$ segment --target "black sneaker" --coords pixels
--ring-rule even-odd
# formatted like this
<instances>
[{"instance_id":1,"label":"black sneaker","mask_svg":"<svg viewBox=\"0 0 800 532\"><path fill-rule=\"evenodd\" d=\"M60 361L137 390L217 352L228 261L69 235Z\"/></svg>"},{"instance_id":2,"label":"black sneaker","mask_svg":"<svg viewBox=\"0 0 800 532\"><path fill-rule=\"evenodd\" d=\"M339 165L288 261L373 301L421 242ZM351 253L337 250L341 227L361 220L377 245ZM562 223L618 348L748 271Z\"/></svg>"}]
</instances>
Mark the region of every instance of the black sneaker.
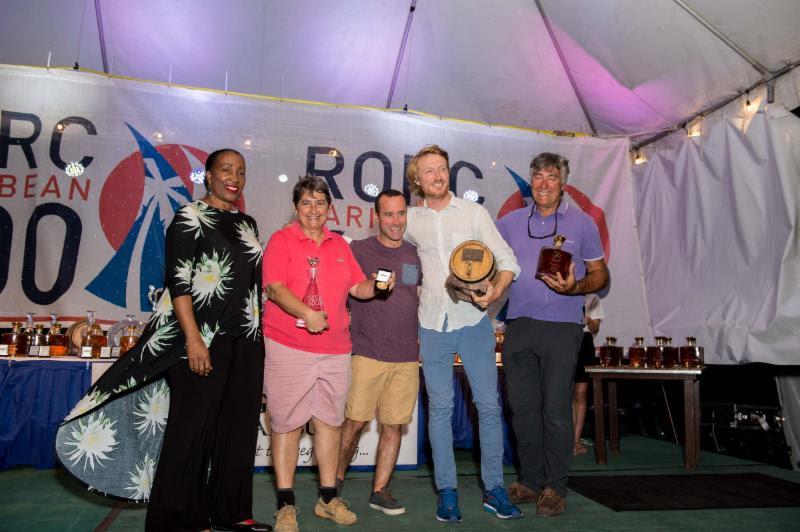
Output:
<instances>
[{"instance_id":1,"label":"black sneaker","mask_svg":"<svg viewBox=\"0 0 800 532\"><path fill-rule=\"evenodd\" d=\"M369 504L370 508L380 511L387 515L400 515L405 513L405 507L396 500L388 489L385 488L377 492L373 492L369 498Z\"/></svg>"}]
</instances>

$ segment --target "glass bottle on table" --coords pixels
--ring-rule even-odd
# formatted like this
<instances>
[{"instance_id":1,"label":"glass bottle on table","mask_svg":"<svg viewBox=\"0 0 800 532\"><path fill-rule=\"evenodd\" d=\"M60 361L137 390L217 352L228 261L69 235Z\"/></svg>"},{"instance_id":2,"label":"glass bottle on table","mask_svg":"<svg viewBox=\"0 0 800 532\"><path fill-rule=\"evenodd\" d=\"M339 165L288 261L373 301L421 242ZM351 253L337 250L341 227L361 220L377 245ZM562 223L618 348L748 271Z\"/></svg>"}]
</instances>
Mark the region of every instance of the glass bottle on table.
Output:
<instances>
[{"instance_id":1,"label":"glass bottle on table","mask_svg":"<svg viewBox=\"0 0 800 532\"><path fill-rule=\"evenodd\" d=\"M26 320L24 334L25 338L24 343L24 348L22 343L18 343L17 352L17 356L28 356L31 343L33 339L34 331L34 313L30 312L26 312Z\"/></svg>"},{"instance_id":2,"label":"glass bottle on table","mask_svg":"<svg viewBox=\"0 0 800 532\"><path fill-rule=\"evenodd\" d=\"M44 345L44 337L45 335L43 323L35 325L32 333L29 337L28 356L35 357L40 356L40 347Z\"/></svg>"},{"instance_id":3,"label":"glass bottle on table","mask_svg":"<svg viewBox=\"0 0 800 532\"><path fill-rule=\"evenodd\" d=\"M136 345L141 335L141 332L136 325L131 324L126 326L122 335L120 338L120 356L124 355L128 351ZM133 316L129 314L128 318L133 318Z\"/></svg>"},{"instance_id":4,"label":"glass bottle on table","mask_svg":"<svg viewBox=\"0 0 800 532\"><path fill-rule=\"evenodd\" d=\"M648 367L656 369L663 369L663 359L664 343L665 337L657 336L655 339L655 346L647 346L647 355Z\"/></svg>"},{"instance_id":5,"label":"glass bottle on table","mask_svg":"<svg viewBox=\"0 0 800 532\"><path fill-rule=\"evenodd\" d=\"M616 337L606 337L606 344L600 347L600 364L604 367L616 367L621 365L622 359L622 348L616 345L617 339Z\"/></svg>"},{"instance_id":6,"label":"glass bottle on table","mask_svg":"<svg viewBox=\"0 0 800 532\"><path fill-rule=\"evenodd\" d=\"M664 338L663 363L663 367L668 369L678 367L679 365L679 359L678 349L672 345L672 339L673 338L669 337Z\"/></svg>"},{"instance_id":7,"label":"glass bottle on table","mask_svg":"<svg viewBox=\"0 0 800 532\"><path fill-rule=\"evenodd\" d=\"M647 361L646 350L644 344L644 337L635 337L635 341L633 345L628 348L628 357L632 368L638 369L647 367Z\"/></svg>"},{"instance_id":8,"label":"glass bottle on table","mask_svg":"<svg viewBox=\"0 0 800 532\"><path fill-rule=\"evenodd\" d=\"M57 314L51 314L51 320L49 332L46 335L45 341L49 346L49 354L56 357L65 356L67 353L68 344L66 335L63 334L61 325L57 320Z\"/></svg>"},{"instance_id":9,"label":"glass bottle on table","mask_svg":"<svg viewBox=\"0 0 800 532\"><path fill-rule=\"evenodd\" d=\"M704 354L703 347L697 345L695 337L686 337L686 345L679 348L679 355L680 365L684 368L699 368L703 366Z\"/></svg>"},{"instance_id":10,"label":"glass bottle on table","mask_svg":"<svg viewBox=\"0 0 800 532\"><path fill-rule=\"evenodd\" d=\"M95 310L87 310L87 326L82 335L82 357L85 357L86 348L89 348L89 353L91 358L100 358L101 348L107 346L107 339L100 325L95 322Z\"/></svg>"},{"instance_id":11,"label":"glass bottle on table","mask_svg":"<svg viewBox=\"0 0 800 532\"><path fill-rule=\"evenodd\" d=\"M8 332L3 334L1 343L8 346L8 356L15 357L19 351L17 351L21 340L25 338L21 322L11 322L11 330ZM20 352L24 354L24 351ZM24 348L26 348L25 344Z\"/></svg>"}]
</instances>

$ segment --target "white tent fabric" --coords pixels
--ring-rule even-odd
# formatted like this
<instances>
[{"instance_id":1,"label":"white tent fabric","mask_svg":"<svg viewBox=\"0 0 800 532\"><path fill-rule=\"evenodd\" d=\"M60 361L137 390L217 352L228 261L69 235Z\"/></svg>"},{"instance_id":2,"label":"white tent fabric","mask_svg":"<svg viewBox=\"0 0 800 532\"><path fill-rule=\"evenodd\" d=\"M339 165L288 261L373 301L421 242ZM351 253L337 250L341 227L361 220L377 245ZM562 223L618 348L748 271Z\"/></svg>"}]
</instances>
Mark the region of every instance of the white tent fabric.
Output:
<instances>
[{"instance_id":1,"label":"white tent fabric","mask_svg":"<svg viewBox=\"0 0 800 532\"><path fill-rule=\"evenodd\" d=\"M349 0L338 2L319 0L269 1L265 0L195 1L138 0L3 0L0 21L0 63L38 65L73 65L118 75L223 90L232 91L352 105L410 109L449 117L538 129L591 132L590 119L599 135L636 135L674 126L707 106L734 95L761 79L763 73L748 63L743 54L771 73L800 58L800 13L794 0L594 0ZM716 36L697 17L719 32ZM578 93L586 105L583 113ZM573 75L575 91L567 74Z\"/></svg>"},{"instance_id":2,"label":"white tent fabric","mask_svg":"<svg viewBox=\"0 0 800 532\"><path fill-rule=\"evenodd\" d=\"M797 181L800 174L800 119L780 105L766 105L752 114L743 110L707 124L701 137L690 138L683 134L673 148L656 150L647 163L634 168L639 238L651 323L655 333L668 333L673 336L695 336L706 349L707 363L767 362L777 364L800 364L800 242L797 227L800 210L800 188Z\"/></svg>"}]
</instances>

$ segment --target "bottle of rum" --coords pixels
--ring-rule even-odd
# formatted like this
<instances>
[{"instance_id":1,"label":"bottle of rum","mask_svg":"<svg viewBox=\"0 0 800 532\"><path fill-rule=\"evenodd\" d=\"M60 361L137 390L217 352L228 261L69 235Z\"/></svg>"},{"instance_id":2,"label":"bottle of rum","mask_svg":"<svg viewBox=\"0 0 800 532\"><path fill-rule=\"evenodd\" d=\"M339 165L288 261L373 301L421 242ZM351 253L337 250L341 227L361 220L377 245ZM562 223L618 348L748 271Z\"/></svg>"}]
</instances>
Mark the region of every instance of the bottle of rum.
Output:
<instances>
[{"instance_id":1,"label":"bottle of rum","mask_svg":"<svg viewBox=\"0 0 800 532\"><path fill-rule=\"evenodd\" d=\"M548 247L544 247L540 250L535 277L539 279L545 276L556 277L557 272L561 274L562 278L566 279L568 277L570 264L572 260L572 254L561 249L562 245L566 241L566 237L562 235L556 235L554 238L554 245L552 248Z\"/></svg>"},{"instance_id":2,"label":"bottle of rum","mask_svg":"<svg viewBox=\"0 0 800 532\"><path fill-rule=\"evenodd\" d=\"M665 337L657 336L655 339L655 346L647 346L647 355L648 367L656 369L663 369L663 354Z\"/></svg>"},{"instance_id":3,"label":"bottle of rum","mask_svg":"<svg viewBox=\"0 0 800 532\"><path fill-rule=\"evenodd\" d=\"M8 355L12 357L16 356L21 336L23 339L25 336L22 330L22 322L11 322L11 331L3 334L0 343L7 345Z\"/></svg>"},{"instance_id":4,"label":"bottle of rum","mask_svg":"<svg viewBox=\"0 0 800 532\"><path fill-rule=\"evenodd\" d=\"M123 334L120 338L120 356L124 355L128 351L136 345L141 335L141 333L136 325L129 325L125 327Z\"/></svg>"},{"instance_id":5,"label":"bottle of rum","mask_svg":"<svg viewBox=\"0 0 800 532\"><path fill-rule=\"evenodd\" d=\"M52 315L51 320L50 329L46 336L46 341L50 348L50 355L58 357L67 355L68 344L66 335L62 333L62 328L60 323L55 320L55 315Z\"/></svg>"},{"instance_id":6,"label":"bottle of rum","mask_svg":"<svg viewBox=\"0 0 800 532\"><path fill-rule=\"evenodd\" d=\"M673 368L678 367L679 363L679 357L678 348L672 346L672 338L667 336L664 340L663 363L664 368Z\"/></svg>"},{"instance_id":7,"label":"bottle of rum","mask_svg":"<svg viewBox=\"0 0 800 532\"><path fill-rule=\"evenodd\" d=\"M604 367L617 367L621 365L622 361L622 347L616 345L617 339L616 337L606 337L606 344L600 347L600 364Z\"/></svg>"},{"instance_id":8,"label":"bottle of rum","mask_svg":"<svg viewBox=\"0 0 800 532\"><path fill-rule=\"evenodd\" d=\"M635 342L628 350L628 358L629 358L631 367L636 369L643 368L647 368L647 359L646 350L644 344L644 337L635 337Z\"/></svg>"},{"instance_id":9,"label":"bottle of rum","mask_svg":"<svg viewBox=\"0 0 800 532\"><path fill-rule=\"evenodd\" d=\"M679 353L680 363L683 368L699 368L703 366L704 358L704 352L703 347L697 345L695 337L687 337L686 340L687 345L679 347Z\"/></svg>"},{"instance_id":10,"label":"bottle of rum","mask_svg":"<svg viewBox=\"0 0 800 532\"><path fill-rule=\"evenodd\" d=\"M29 338L28 356L35 357L39 356L40 347L44 345L44 339L45 333L43 324L36 324L32 333Z\"/></svg>"}]
</instances>

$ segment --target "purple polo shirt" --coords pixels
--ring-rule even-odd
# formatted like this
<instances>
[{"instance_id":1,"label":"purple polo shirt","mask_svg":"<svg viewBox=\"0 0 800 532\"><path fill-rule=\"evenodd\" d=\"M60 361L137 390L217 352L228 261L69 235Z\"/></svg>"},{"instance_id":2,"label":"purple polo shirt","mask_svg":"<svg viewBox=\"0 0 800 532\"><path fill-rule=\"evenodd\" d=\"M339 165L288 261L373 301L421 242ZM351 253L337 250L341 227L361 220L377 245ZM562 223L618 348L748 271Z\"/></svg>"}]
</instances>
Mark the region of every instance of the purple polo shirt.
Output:
<instances>
[{"instance_id":1,"label":"purple polo shirt","mask_svg":"<svg viewBox=\"0 0 800 532\"><path fill-rule=\"evenodd\" d=\"M511 247L522 270L517 280L512 283L509 295L508 319L526 317L543 321L583 323L582 307L584 302L584 295L566 296L553 291L542 281L535 278L539 252L542 247L553 247L553 237L542 239L534 239L529 236L528 226L532 235L545 235L553 232L556 215L558 223L557 232L567 238L561 249L572 254L576 280L583 278L586 272L585 262L603 259L604 254L598 230L593 220L578 208L562 202L555 214L542 218L536 209L530 219L531 207L527 207L511 212L496 222L499 232Z\"/></svg>"}]
</instances>

